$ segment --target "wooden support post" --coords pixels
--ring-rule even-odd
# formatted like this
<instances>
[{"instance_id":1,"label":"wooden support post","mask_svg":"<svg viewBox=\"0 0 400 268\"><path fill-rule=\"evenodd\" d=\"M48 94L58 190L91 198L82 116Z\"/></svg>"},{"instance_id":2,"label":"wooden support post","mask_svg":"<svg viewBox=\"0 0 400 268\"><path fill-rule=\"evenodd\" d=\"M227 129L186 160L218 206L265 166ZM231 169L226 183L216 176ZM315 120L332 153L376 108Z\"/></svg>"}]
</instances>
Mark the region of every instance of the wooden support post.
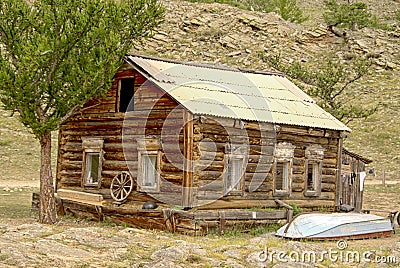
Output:
<instances>
[{"instance_id":1,"label":"wooden support post","mask_svg":"<svg viewBox=\"0 0 400 268\"><path fill-rule=\"evenodd\" d=\"M189 111L185 111L183 116L184 118L184 124L185 124L183 129L184 133L184 169L183 173L182 194L182 206L189 209L192 205L192 197L193 175L193 168L192 164L193 156L193 116Z\"/></svg>"},{"instance_id":2,"label":"wooden support post","mask_svg":"<svg viewBox=\"0 0 400 268\"><path fill-rule=\"evenodd\" d=\"M337 164L336 183L335 202L336 209L337 208L339 208L341 203L340 196L343 190L342 171L342 160L343 140L342 136L345 134L341 132L338 147L337 154Z\"/></svg>"},{"instance_id":3,"label":"wooden support post","mask_svg":"<svg viewBox=\"0 0 400 268\"><path fill-rule=\"evenodd\" d=\"M292 207L289 205L278 199L275 199L275 201L279 206L284 207L287 211L287 219L289 223L292 220L293 216L293 207Z\"/></svg>"},{"instance_id":4,"label":"wooden support post","mask_svg":"<svg viewBox=\"0 0 400 268\"><path fill-rule=\"evenodd\" d=\"M221 212L220 213L220 229L221 235L224 235L225 225L226 224L225 215L224 211L223 211Z\"/></svg>"},{"instance_id":5,"label":"wooden support post","mask_svg":"<svg viewBox=\"0 0 400 268\"><path fill-rule=\"evenodd\" d=\"M362 168L361 164L360 160L357 160L356 163L356 178L354 187L355 203L354 207L356 212L360 212L362 208L362 197L361 184L360 173L363 169L363 166Z\"/></svg>"},{"instance_id":6,"label":"wooden support post","mask_svg":"<svg viewBox=\"0 0 400 268\"><path fill-rule=\"evenodd\" d=\"M382 181L382 185L385 186L386 177L385 170L384 168L383 172Z\"/></svg>"}]
</instances>

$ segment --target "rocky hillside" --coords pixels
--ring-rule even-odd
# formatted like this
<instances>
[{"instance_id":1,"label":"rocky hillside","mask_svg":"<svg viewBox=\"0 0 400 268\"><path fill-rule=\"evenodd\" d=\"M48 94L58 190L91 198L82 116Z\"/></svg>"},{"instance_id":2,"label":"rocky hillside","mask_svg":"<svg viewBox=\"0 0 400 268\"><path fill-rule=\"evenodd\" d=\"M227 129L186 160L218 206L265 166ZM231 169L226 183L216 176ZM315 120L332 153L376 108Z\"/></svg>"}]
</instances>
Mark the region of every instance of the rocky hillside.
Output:
<instances>
[{"instance_id":1,"label":"rocky hillside","mask_svg":"<svg viewBox=\"0 0 400 268\"><path fill-rule=\"evenodd\" d=\"M400 177L400 127L398 123L400 116L400 22L394 20L394 11L400 9L400 2L392 0L373 0L365 1L377 17L390 25L397 25L397 30L389 31L365 28L357 31L347 31L345 39L335 35L328 30L322 19L323 1L298 1L303 11L311 19L301 24L296 24L285 21L277 14L248 11L217 3L207 4L173 0L162 0L166 8L165 22L152 39L136 49L139 53L186 61L207 62L263 70L272 70L271 66L261 58L259 54L270 55L279 55L287 64L298 60L314 68L320 63L335 55L345 60L360 56L365 56L373 60L373 64L371 72L355 85L356 98L348 101L356 102L368 107L379 104L380 110L368 119L355 121L349 124L353 131L344 143L347 148L374 160L374 165L378 175L386 171L387 176Z\"/></svg>"}]
</instances>

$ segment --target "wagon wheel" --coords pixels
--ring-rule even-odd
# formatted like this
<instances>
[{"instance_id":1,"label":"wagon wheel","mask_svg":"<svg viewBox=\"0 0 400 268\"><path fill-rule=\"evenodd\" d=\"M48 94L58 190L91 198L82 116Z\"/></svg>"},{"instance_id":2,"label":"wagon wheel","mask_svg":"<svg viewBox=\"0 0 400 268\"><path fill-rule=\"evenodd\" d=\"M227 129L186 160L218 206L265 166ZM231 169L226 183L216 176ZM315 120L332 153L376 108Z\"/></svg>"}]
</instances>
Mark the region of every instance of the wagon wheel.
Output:
<instances>
[{"instance_id":1,"label":"wagon wheel","mask_svg":"<svg viewBox=\"0 0 400 268\"><path fill-rule=\"evenodd\" d=\"M131 193L133 186L133 180L129 173L125 171L123 171L115 176L112 180L110 188L111 195L114 200L120 202L124 201L129 195Z\"/></svg>"},{"instance_id":2,"label":"wagon wheel","mask_svg":"<svg viewBox=\"0 0 400 268\"><path fill-rule=\"evenodd\" d=\"M396 219L399 226L400 226L400 212L397 212L395 215L395 219Z\"/></svg>"}]
</instances>

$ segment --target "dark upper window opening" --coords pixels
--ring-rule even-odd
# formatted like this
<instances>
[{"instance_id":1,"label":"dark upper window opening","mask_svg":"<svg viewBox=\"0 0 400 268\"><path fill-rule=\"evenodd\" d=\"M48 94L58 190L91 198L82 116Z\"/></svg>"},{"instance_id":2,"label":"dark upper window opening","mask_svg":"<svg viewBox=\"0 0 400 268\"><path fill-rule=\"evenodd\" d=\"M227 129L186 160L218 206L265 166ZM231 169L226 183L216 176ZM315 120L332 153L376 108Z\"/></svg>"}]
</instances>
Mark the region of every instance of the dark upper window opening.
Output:
<instances>
[{"instance_id":1,"label":"dark upper window opening","mask_svg":"<svg viewBox=\"0 0 400 268\"><path fill-rule=\"evenodd\" d=\"M133 102L134 94L134 85L135 79L133 78L125 78L120 80L119 89L119 112L124 112L133 111L134 109L134 100Z\"/></svg>"}]
</instances>

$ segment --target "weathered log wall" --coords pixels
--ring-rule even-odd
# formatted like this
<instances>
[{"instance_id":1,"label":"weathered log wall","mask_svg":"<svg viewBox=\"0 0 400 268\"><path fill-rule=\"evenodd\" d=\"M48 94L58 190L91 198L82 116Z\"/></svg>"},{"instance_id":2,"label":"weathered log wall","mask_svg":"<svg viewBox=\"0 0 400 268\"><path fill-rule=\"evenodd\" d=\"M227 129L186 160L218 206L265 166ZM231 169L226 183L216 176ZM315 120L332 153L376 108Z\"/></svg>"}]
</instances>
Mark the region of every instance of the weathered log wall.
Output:
<instances>
[{"instance_id":1,"label":"weathered log wall","mask_svg":"<svg viewBox=\"0 0 400 268\"><path fill-rule=\"evenodd\" d=\"M277 197L307 208L330 207L335 206L337 172L338 166L338 150L340 135L339 131L312 129L296 126L275 126L265 123L243 122L239 123L233 119L208 118L203 116L196 120L194 126L194 151L196 163L194 169L194 184L197 188L196 195L198 205L205 209L210 208L243 208L255 206L268 206L268 201L277 198L273 191L273 173L274 149L276 144L282 142L290 143L295 146L292 169L291 192L288 197ZM248 143L248 157L246 164L244 186L242 195L224 195L224 172L226 172L226 154L224 150L227 143L243 143ZM313 145L320 145L324 150L324 158L322 162L321 193L317 196L305 196L306 181L305 177L306 155L306 148Z\"/></svg>"},{"instance_id":2,"label":"weathered log wall","mask_svg":"<svg viewBox=\"0 0 400 268\"><path fill-rule=\"evenodd\" d=\"M280 127L277 133L278 142L289 142L296 146L293 163L292 191L291 196L287 199L302 200L311 200L315 199L320 200L324 200L332 202L333 207L335 204L336 182L338 174L338 161L339 157L338 152L340 133L339 131L317 129L313 129L302 127L280 126ZM321 145L324 149L324 157L322 163L321 193L319 197L308 197L304 196L305 180L305 164L306 160L305 153L305 149L312 145ZM318 206L318 201L316 201L316 206Z\"/></svg>"},{"instance_id":3,"label":"weathered log wall","mask_svg":"<svg viewBox=\"0 0 400 268\"><path fill-rule=\"evenodd\" d=\"M273 125L266 123L242 122L244 121L226 118L214 118L202 116L196 119L194 125L194 149L195 155L194 180L194 184L197 188L197 197L198 205L205 204L224 196L224 172L226 172L226 159L227 155L226 148L227 144L240 145L244 145L242 149L246 158L245 163L246 167L244 176L243 189L244 196L238 197L244 200L249 199L256 199L257 192L270 188L271 177L269 171L273 162L273 156L275 143L276 139ZM260 187L251 193L252 184L256 184L260 181L265 181Z\"/></svg>"},{"instance_id":4,"label":"weathered log wall","mask_svg":"<svg viewBox=\"0 0 400 268\"><path fill-rule=\"evenodd\" d=\"M60 128L59 141L59 151L57 173L57 188L78 188L84 186L82 177L83 163L83 157L82 137L100 137L104 139L101 179L100 187L91 187L85 186L85 191L101 193L106 198L110 198L109 189L112 180L118 173L129 170L136 180L138 169L138 147L137 140L146 137L156 137L162 145L161 163L160 168L162 178L168 179L169 182L161 183L161 189L164 193L163 198L177 200L177 192L181 190L183 172L181 167L183 162L182 150L183 138L181 130L183 126L183 108L153 84L147 82L145 78L134 70L122 68L117 74L110 90L103 100L88 103L82 113L74 117ZM135 78L134 111L124 113L118 112L117 105L118 83L121 78ZM138 200L145 201L154 199L146 194L137 192L130 195L128 200Z\"/></svg>"}]
</instances>

